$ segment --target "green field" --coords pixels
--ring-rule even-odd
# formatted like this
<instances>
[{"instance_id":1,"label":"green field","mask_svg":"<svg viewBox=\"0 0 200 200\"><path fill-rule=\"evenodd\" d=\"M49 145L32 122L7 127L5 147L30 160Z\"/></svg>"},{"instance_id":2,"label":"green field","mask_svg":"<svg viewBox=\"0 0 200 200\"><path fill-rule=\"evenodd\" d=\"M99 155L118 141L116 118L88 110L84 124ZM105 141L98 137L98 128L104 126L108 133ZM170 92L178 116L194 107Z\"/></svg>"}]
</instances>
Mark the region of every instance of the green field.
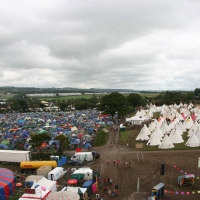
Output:
<instances>
[{"instance_id":1,"label":"green field","mask_svg":"<svg viewBox=\"0 0 200 200\"><path fill-rule=\"evenodd\" d=\"M154 98L160 93L136 93L138 94L142 97L145 97Z\"/></svg>"},{"instance_id":2,"label":"green field","mask_svg":"<svg viewBox=\"0 0 200 200\"><path fill-rule=\"evenodd\" d=\"M6 99L9 99L16 95L17 94L1 94L2 97Z\"/></svg>"},{"instance_id":3,"label":"green field","mask_svg":"<svg viewBox=\"0 0 200 200\"><path fill-rule=\"evenodd\" d=\"M40 97L36 99L43 100L66 100L75 99L79 99L83 98L88 99L92 98L93 95L76 95L72 96L67 96L53 97Z\"/></svg>"},{"instance_id":4,"label":"green field","mask_svg":"<svg viewBox=\"0 0 200 200\"><path fill-rule=\"evenodd\" d=\"M188 136L188 132L183 133L182 137L183 137L184 142L179 144L174 144L175 147L170 149L159 149L158 146L150 146L146 145L147 141L143 142L141 141L137 141L135 140L139 133L141 129L142 128L133 128L135 129L127 128L129 129L123 132L121 130L120 135L119 144L122 145L126 145L128 143L130 147L135 149L136 148L136 144L141 143L143 144L143 149L141 150L148 151L162 151L179 150L195 150L200 149L200 147L189 147L185 146L185 144L188 139L187 134Z\"/></svg>"}]
</instances>

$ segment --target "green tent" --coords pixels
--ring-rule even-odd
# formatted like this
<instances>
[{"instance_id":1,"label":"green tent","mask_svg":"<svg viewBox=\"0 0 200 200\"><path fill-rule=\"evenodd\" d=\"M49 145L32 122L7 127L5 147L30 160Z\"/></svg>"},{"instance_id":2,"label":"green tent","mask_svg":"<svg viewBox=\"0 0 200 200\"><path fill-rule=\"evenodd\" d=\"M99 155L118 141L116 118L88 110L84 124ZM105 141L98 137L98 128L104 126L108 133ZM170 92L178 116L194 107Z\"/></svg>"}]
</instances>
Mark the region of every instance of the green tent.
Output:
<instances>
[{"instance_id":1,"label":"green tent","mask_svg":"<svg viewBox=\"0 0 200 200\"><path fill-rule=\"evenodd\" d=\"M71 179L75 179L79 181L84 178L84 174L72 174L70 178Z\"/></svg>"},{"instance_id":2,"label":"green tent","mask_svg":"<svg viewBox=\"0 0 200 200\"><path fill-rule=\"evenodd\" d=\"M3 140L1 143L1 144L5 144L6 145L11 143L7 140Z\"/></svg>"},{"instance_id":3,"label":"green tent","mask_svg":"<svg viewBox=\"0 0 200 200\"><path fill-rule=\"evenodd\" d=\"M76 187L72 187L68 186L64 188L63 191L69 191L71 192L78 193L79 195L83 195L87 190L87 188Z\"/></svg>"},{"instance_id":4,"label":"green tent","mask_svg":"<svg viewBox=\"0 0 200 200\"><path fill-rule=\"evenodd\" d=\"M46 133L46 130L40 130L39 129L38 134Z\"/></svg>"}]
</instances>

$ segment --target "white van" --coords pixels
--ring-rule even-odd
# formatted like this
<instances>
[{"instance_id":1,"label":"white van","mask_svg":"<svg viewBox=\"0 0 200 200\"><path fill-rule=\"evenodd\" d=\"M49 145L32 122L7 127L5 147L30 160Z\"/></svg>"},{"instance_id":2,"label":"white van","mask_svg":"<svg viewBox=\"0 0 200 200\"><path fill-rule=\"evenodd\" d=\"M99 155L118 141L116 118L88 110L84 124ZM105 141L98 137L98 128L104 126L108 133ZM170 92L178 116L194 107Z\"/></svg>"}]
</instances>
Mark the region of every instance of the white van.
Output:
<instances>
[{"instance_id":1,"label":"white van","mask_svg":"<svg viewBox=\"0 0 200 200\"><path fill-rule=\"evenodd\" d=\"M75 153L73 157L72 156L71 160L78 160L85 161L83 160L92 161L94 159L93 156L92 152L79 152Z\"/></svg>"},{"instance_id":2,"label":"white van","mask_svg":"<svg viewBox=\"0 0 200 200\"><path fill-rule=\"evenodd\" d=\"M61 178L65 175L67 171L62 167L57 167L55 168L51 171L48 173L48 179L54 181L56 181Z\"/></svg>"},{"instance_id":3,"label":"white van","mask_svg":"<svg viewBox=\"0 0 200 200\"><path fill-rule=\"evenodd\" d=\"M74 171L73 174L84 174L84 180L92 180L93 178L93 170L89 167L85 167L83 168L79 168L79 169Z\"/></svg>"}]
</instances>

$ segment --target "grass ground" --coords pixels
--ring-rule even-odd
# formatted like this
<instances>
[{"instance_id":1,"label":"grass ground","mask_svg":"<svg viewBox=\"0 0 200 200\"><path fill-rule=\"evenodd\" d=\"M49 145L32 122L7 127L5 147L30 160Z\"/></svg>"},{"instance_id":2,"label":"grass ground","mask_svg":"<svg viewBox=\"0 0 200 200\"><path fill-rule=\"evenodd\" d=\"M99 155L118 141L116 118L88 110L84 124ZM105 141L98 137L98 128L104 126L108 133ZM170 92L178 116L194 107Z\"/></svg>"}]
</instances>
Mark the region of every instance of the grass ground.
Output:
<instances>
[{"instance_id":1,"label":"grass ground","mask_svg":"<svg viewBox=\"0 0 200 200\"><path fill-rule=\"evenodd\" d=\"M119 143L121 145L127 145L128 142L129 146L129 147L136 148L136 144L141 143L139 144L143 144L143 149L141 150L148 151L161 151L166 150L164 151L177 150L195 150L200 149L200 147L189 147L185 146L185 144L188 139L187 134L188 136L188 132L186 132L182 135L184 142L179 144L174 144L175 147L170 149L159 149L158 146L150 146L146 145L147 141L143 142L144 141L137 141L135 140L139 133L141 129L142 128L135 127L137 128L132 129L129 127L125 130L127 131L120 132L120 136Z\"/></svg>"},{"instance_id":2,"label":"grass ground","mask_svg":"<svg viewBox=\"0 0 200 200\"><path fill-rule=\"evenodd\" d=\"M67 96L53 97L45 97L37 98L40 100L64 100L77 99L86 98L87 99L92 98L92 95L76 95L72 96Z\"/></svg>"}]
</instances>

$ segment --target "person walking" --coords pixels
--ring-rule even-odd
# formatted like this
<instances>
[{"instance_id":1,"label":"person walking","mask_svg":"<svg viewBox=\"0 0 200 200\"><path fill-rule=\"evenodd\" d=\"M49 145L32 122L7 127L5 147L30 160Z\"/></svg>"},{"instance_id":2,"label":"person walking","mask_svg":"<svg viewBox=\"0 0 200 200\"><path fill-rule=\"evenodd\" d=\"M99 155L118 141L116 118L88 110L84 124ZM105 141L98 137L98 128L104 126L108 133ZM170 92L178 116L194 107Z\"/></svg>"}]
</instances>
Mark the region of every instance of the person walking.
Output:
<instances>
[{"instance_id":1,"label":"person walking","mask_svg":"<svg viewBox=\"0 0 200 200\"><path fill-rule=\"evenodd\" d=\"M107 181L105 177L104 182L105 187L107 185Z\"/></svg>"},{"instance_id":2,"label":"person walking","mask_svg":"<svg viewBox=\"0 0 200 200\"><path fill-rule=\"evenodd\" d=\"M112 178L111 180L110 178L110 184L112 187L113 182Z\"/></svg>"},{"instance_id":3,"label":"person walking","mask_svg":"<svg viewBox=\"0 0 200 200\"><path fill-rule=\"evenodd\" d=\"M112 141L110 144L110 147L112 147Z\"/></svg>"},{"instance_id":4,"label":"person walking","mask_svg":"<svg viewBox=\"0 0 200 200\"><path fill-rule=\"evenodd\" d=\"M111 163L110 162L109 158L108 160L107 158L107 164Z\"/></svg>"},{"instance_id":5,"label":"person walking","mask_svg":"<svg viewBox=\"0 0 200 200\"><path fill-rule=\"evenodd\" d=\"M101 200L105 200L103 196L102 195Z\"/></svg>"}]
</instances>

